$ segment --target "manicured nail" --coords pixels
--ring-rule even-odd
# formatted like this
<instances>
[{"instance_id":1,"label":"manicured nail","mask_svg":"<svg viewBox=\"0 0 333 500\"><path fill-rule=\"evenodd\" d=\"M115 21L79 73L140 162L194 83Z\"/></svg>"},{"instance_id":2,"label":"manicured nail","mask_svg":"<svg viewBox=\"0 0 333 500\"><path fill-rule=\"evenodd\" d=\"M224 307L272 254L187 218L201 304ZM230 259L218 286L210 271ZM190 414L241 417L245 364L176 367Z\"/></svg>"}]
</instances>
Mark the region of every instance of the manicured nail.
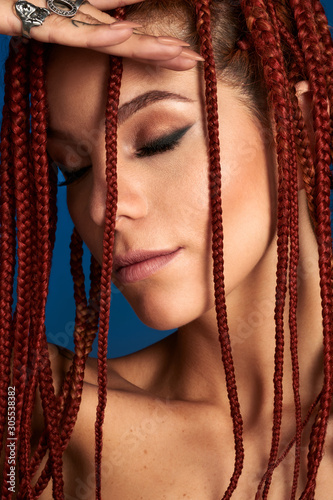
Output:
<instances>
[{"instance_id":1,"label":"manicured nail","mask_svg":"<svg viewBox=\"0 0 333 500\"><path fill-rule=\"evenodd\" d=\"M142 27L142 25L134 22L128 21L117 21L119 22L115 22L110 25L110 29L120 30L123 29L131 29L138 28Z\"/></svg>"},{"instance_id":2,"label":"manicured nail","mask_svg":"<svg viewBox=\"0 0 333 500\"><path fill-rule=\"evenodd\" d=\"M182 40L175 38L167 36L158 36L157 38L158 42L159 42L166 45L175 45L179 46L188 47L190 46L190 44Z\"/></svg>"},{"instance_id":3,"label":"manicured nail","mask_svg":"<svg viewBox=\"0 0 333 500\"><path fill-rule=\"evenodd\" d=\"M204 58L195 52L189 49L185 48L184 48L181 53L180 56L182 57L191 59L197 61L204 61Z\"/></svg>"}]
</instances>

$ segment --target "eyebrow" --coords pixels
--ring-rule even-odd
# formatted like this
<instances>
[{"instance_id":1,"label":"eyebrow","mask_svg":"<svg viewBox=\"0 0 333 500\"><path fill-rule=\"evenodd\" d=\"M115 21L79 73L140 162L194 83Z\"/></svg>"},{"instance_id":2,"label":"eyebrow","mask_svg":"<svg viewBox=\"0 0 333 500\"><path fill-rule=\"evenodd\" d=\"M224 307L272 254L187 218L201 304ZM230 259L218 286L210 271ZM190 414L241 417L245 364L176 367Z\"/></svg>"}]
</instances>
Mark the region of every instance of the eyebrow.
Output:
<instances>
[{"instance_id":1,"label":"eyebrow","mask_svg":"<svg viewBox=\"0 0 333 500\"><path fill-rule=\"evenodd\" d=\"M180 102L184 102L193 103L193 100L180 94L166 91L154 90L143 93L120 106L118 112L118 126L122 124L134 114L150 105L163 100L174 100ZM55 138L76 142L77 139L70 133L48 127L47 133L50 138L54 137Z\"/></svg>"},{"instance_id":2,"label":"eyebrow","mask_svg":"<svg viewBox=\"0 0 333 500\"><path fill-rule=\"evenodd\" d=\"M165 100L176 100L176 101L193 103L193 100L182 95L176 93L165 91L156 90L152 90L142 94L134 98L130 101L124 104L119 108L118 113L118 125L122 124L131 116L140 110L148 106L160 101Z\"/></svg>"}]
</instances>

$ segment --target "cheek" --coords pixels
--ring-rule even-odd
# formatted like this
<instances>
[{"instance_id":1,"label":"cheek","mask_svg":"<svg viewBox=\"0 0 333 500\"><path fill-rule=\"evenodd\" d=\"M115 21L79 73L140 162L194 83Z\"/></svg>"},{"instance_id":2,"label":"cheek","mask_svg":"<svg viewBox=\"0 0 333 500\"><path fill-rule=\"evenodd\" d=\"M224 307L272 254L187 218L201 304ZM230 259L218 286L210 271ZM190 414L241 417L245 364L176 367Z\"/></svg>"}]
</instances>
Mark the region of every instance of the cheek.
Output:
<instances>
[{"instance_id":1,"label":"cheek","mask_svg":"<svg viewBox=\"0 0 333 500\"><path fill-rule=\"evenodd\" d=\"M269 164L263 149L258 148L245 160L241 157L226 169L227 176L222 189L222 196L224 239L225 279L227 293L233 289L243 280L250 276L251 272L263 257L275 234L273 225L274 217L274 206L271 195L274 183L274 166ZM224 167L222 163L222 172Z\"/></svg>"},{"instance_id":2,"label":"cheek","mask_svg":"<svg viewBox=\"0 0 333 500\"><path fill-rule=\"evenodd\" d=\"M204 220L208 219L209 209L209 183L208 162L207 147L200 137L200 142L197 146L193 145L192 149L189 148L183 156L184 160L178 167L177 172L171 181L171 198L169 201L169 209L172 207L177 207L179 218L185 220L189 220L188 229L198 230L200 225L202 226ZM202 228L196 235L198 240L202 232Z\"/></svg>"},{"instance_id":3,"label":"cheek","mask_svg":"<svg viewBox=\"0 0 333 500\"><path fill-rule=\"evenodd\" d=\"M157 235L156 239L164 242L167 247L180 246L184 248L183 256L170 267L150 278L149 280L122 287L122 291L141 320L150 327L163 330L176 328L189 322L198 317L212 307L213 303L212 291L212 272L210 216L207 165L207 159L203 148L203 154L199 151L196 155L187 154L184 162L175 169L173 175L165 182L155 183L150 205L152 209L145 223L143 231L147 230L148 234L152 231Z\"/></svg>"}]
</instances>

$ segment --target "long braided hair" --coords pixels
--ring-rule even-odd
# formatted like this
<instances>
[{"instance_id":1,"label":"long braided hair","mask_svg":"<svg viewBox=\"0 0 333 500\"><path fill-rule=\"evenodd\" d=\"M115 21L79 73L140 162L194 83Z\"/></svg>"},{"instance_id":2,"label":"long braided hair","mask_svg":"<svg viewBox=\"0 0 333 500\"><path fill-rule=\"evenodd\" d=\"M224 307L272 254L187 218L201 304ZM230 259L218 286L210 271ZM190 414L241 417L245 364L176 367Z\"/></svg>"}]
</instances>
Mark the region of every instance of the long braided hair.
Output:
<instances>
[{"instance_id":1,"label":"long braided hair","mask_svg":"<svg viewBox=\"0 0 333 500\"><path fill-rule=\"evenodd\" d=\"M230 499L237 486L244 463L243 424L239 402L225 304L220 154L217 103L217 79L222 73L226 81L242 88L250 107L272 139L274 134L278 163L277 271L276 275L274 400L271 447L267 468L257 489L256 498L268 498L273 472L295 444L295 459L290 499L295 499L300 470L302 433L311 416L316 412L309 441L306 486L300 498L312 499L315 493L317 472L322 458L332 399L332 249L330 207L333 99L333 45L324 10L319 0L181 0L147 1L116 11L117 17L130 16L148 22L159 20L161 11L187 21L181 35L203 54L209 147L209 169L216 314L235 442L234 470L223 498ZM5 445L11 429L7 427L8 395L12 395L16 401L15 423L19 484L18 498L38 498L52 476L54 499L63 499L62 455L73 431L80 405L85 364L99 325L98 356L98 404L95 427L96 443L95 452L96 498L101 499L102 432L106 399L107 340L109 320L112 260L117 199L117 115L122 69L121 60L111 57L106 114L106 166L107 192L102 269L92 257L90 295L86 297L82 264L82 240L75 229L71 240L71 264L76 305L75 338L75 355L59 394L55 394L44 326L45 310L56 223L56 178L48 160L46 149L48 118L43 45L35 42L24 43L14 40L6 66L5 99L1 136L0 207L0 308L0 354L1 368L0 391L0 441L5 458L4 478L9 471L10 448ZM303 421L299 390L298 339L296 315L299 251L297 187L299 166L301 169L310 213L318 245L323 327L323 387ZM296 433L283 454L279 456L282 417L284 342L284 311L288 305ZM315 147L313 152L305 123L296 95L295 84L307 79L312 94ZM30 443L31 422L37 388L41 396L45 424L36 451L31 454ZM32 486L31 481L48 450L48 460L37 482ZM1 498L11 498L8 482L3 480ZM13 296L16 285L16 305L13 309ZM14 278L17 265L17 284Z\"/></svg>"}]
</instances>

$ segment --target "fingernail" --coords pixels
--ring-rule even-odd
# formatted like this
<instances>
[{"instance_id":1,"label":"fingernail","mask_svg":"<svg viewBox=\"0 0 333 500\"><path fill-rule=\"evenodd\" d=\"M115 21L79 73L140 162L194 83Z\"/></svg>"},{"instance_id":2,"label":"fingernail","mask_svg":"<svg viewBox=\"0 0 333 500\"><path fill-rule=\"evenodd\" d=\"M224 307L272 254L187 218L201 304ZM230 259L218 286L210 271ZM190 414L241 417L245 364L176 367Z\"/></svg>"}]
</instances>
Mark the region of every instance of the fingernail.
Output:
<instances>
[{"instance_id":1,"label":"fingernail","mask_svg":"<svg viewBox=\"0 0 333 500\"><path fill-rule=\"evenodd\" d=\"M197 61L204 61L204 58L195 52L189 49L185 48L184 48L181 53L180 56L191 59Z\"/></svg>"},{"instance_id":2,"label":"fingernail","mask_svg":"<svg viewBox=\"0 0 333 500\"><path fill-rule=\"evenodd\" d=\"M188 47L190 46L190 44L182 40L175 38L167 36L158 36L157 39L160 43L168 45L175 45L179 46Z\"/></svg>"},{"instance_id":3,"label":"fingernail","mask_svg":"<svg viewBox=\"0 0 333 500\"><path fill-rule=\"evenodd\" d=\"M120 30L121 29L131 29L138 28L142 27L142 25L134 22L128 21L117 21L119 22L115 22L110 25L110 29Z\"/></svg>"}]
</instances>

